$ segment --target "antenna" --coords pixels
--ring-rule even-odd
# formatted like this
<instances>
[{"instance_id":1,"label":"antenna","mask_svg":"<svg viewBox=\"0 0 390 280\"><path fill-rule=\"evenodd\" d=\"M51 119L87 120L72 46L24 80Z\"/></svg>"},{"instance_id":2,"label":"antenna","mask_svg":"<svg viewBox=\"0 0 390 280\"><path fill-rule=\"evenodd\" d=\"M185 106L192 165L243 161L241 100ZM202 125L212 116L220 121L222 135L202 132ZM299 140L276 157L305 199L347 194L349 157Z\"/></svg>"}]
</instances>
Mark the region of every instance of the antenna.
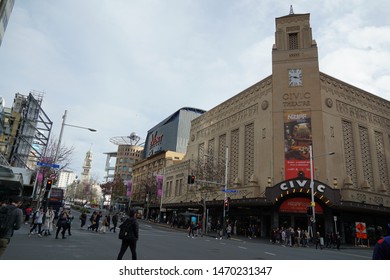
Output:
<instances>
[{"instance_id":1,"label":"antenna","mask_svg":"<svg viewBox=\"0 0 390 280\"><path fill-rule=\"evenodd\" d=\"M294 14L293 7L294 6L290 5L290 15L293 15Z\"/></svg>"}]
</instances>

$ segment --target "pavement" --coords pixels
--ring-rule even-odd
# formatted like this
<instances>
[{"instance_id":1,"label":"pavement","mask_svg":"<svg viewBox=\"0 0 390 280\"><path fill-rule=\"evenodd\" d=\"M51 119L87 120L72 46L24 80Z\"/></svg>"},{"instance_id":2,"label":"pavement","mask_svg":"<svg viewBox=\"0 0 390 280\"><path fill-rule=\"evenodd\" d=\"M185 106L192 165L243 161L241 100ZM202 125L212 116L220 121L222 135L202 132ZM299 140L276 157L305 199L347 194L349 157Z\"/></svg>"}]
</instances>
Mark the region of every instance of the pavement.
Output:
<instances>
[{"instance_id":1,"label":"pavement","mask_svg":"<svg viewBox=\"0 0 390 280\"><path fill-rule=\"evenodd\" d=\"M239 242L250 242L268 244L272 243L272 241L268 238L259 237L253 238L249 238L245 236L241 235L232 235L230 239ZM163 223L159 223L150 221L142 220L141 222L150 224L150 225L162 227L177 231L188 232L188 230L183 228L172 227L171 225ZM365 245L356 246L352 244L341 244L340 249L340 250L347 249L372 250L373 250L374 245L370 246L363 246ZM205 236L212 237L216 238L216 232L209 232L211 233L206 233ZM336 249L335 247L329 248L322 247L325 249ZM276 243L276 245L278 245L285 246L281 244L279 244L281 243ZM224 235L222 239L226 239L226 235ZM308 247L314 247L316 246L312 245Z\"/></svg>"}]
</instances>

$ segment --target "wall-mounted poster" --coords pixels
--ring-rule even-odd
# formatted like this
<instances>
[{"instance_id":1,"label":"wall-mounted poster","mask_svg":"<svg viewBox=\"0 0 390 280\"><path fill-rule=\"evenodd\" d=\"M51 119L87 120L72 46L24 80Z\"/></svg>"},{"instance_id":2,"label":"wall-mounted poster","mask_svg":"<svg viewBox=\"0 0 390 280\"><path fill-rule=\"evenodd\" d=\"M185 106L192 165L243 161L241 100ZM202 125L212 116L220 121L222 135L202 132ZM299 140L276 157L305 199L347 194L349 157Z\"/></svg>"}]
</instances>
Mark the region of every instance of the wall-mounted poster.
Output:
<instances>
[{"instance_id":1,"label":"wall-mounted poster","mask_svg":"<svg viewBox=\"0 0 390 280\"><path fill-rule=\"evenodd\" d=\"M306 178L310 178L310 146L312 142L311 115L310 116L310 111L289 111L284 113L284 118L285 164L285 180L295 178L298 176L298 172L303 171Z\"/></svg>"}]
</instances>

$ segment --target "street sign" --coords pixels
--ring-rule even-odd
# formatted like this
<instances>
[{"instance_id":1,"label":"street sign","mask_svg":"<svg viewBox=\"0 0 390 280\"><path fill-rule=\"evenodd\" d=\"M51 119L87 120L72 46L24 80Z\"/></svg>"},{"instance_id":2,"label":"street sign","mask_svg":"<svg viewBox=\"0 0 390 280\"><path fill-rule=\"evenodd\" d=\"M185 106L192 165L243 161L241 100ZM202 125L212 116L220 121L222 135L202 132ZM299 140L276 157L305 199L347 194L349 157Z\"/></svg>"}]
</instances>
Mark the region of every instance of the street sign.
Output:
<instances>
[{"instance_id":1,"label":"street sign","mask_svg":"<svg viewBox=\"0 0 390 280\"><path fill-rule=\"evenodd\" d=\"M60 165L56 164L51 164L43 162L37 162L38 167L39 166L46 167L56 168L60 168Z\"/></svg>"},{"instance_id":2,"label":"street sign","mask_svg":"<svg viewBox=\"0 0 390 280\"><path fill-rule=\"evenodd\" d=\"M225 189L227 190L223 189L222 188L222 192L231 193L236 193L239 191L232 189Z\"/></svg>"}]
</instances>

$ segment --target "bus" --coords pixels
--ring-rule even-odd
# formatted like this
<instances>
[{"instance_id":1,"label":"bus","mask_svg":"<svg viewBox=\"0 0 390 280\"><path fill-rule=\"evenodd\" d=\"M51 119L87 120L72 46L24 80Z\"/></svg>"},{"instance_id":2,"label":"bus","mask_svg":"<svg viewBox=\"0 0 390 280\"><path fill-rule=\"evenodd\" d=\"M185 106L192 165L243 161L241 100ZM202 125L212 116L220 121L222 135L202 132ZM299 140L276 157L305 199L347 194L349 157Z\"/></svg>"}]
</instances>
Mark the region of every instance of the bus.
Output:
<instances>
[{"instance_id":1,"label":"bus","mask_svg":"<svg viewBox=\"0 0 390 280\"><path fill-rule=\"evenodd\" d=\"M52 187L49 194L47 206L52 208L55 212L55 218L58 218L58 215L61 207L63 207L64 199L64 190L61 188Z\"/></svg>"}]
</instances>

